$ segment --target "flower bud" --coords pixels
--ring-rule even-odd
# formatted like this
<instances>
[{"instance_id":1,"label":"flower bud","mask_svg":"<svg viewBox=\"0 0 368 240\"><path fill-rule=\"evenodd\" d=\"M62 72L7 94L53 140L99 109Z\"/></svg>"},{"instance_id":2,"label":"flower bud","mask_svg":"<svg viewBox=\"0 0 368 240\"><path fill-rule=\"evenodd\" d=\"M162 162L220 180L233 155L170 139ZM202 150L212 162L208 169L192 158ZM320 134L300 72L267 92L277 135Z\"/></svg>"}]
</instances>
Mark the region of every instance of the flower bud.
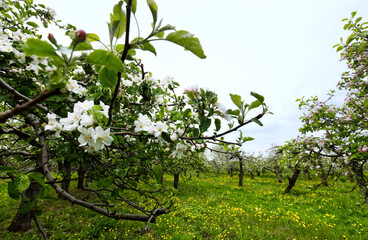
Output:
<instances>
[{"instance_id":1,"label":"flower bud","mask_svg":"<svg viewBox=\"0 0 368 240\"><path fill-rule=\"evenodd\" d=\"M50 42L56 46L57 46L57 42L53 34L49 33L47 38L48 38Z\"/></svg>"},{"instance_id":2,"label":"flower bud","mask_svg":"<svg viewBox=\"0 0 368 240\"><path fill-rule=\"evenodd\" d=\"M78 39L78 42L82 42L86 41L87 37L87 35L85 31L83 30L79 30L75 32L75 37L77 41Z\"/></svg>"}]
</instances>

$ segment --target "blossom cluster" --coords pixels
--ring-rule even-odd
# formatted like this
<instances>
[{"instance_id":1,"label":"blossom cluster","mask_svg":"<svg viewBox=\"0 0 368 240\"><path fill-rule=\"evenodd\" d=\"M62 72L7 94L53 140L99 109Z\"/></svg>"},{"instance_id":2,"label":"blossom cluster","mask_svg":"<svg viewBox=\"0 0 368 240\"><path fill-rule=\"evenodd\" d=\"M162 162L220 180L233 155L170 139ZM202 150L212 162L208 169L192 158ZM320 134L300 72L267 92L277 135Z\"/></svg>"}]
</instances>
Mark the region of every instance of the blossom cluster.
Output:
<instances>
[{"instance_id":1,"label":"blossom cluster","mask_svg":"<svg viewBox=\"0 0 368 240\"><path fill-rule=\"evenodd\" d=\"M48 124L44 125L45 130L56 131L55 137L59 137L61 131L77 131L81 134L78 139L80 146L87 146L87 150L91 150L98 151L102 149L105 145L109 147L114 139L110 136L110 130L109 128L105 130L100 126L95 127L93 126L96 122L94 118L93 119L92 108L102 113L106 117L108 117L108 106L101 102L100 101L100 105L94 105L94 102L86 100L82 102L78 102L74 105L73 112L69 112L67 118L62 118L58 121L58 116L52 113L47 114Z\"/></svg>"}]
</instances>

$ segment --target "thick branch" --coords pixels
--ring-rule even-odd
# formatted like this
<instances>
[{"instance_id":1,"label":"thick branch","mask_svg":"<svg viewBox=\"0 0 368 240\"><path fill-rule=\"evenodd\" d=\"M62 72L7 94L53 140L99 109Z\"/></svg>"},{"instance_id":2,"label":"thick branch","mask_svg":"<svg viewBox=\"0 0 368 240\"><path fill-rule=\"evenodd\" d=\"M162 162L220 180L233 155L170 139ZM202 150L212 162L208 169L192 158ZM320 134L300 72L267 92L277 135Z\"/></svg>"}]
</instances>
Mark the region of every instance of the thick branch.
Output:
<instances>
[{"instance_id":1,"label":"thick branch","mask_svg":"<svg viewBox=\"0 0 368 240\"><path fill-rule=\"evenodd\" d=\"M9 118L20 113L29 109L41 102L52 96L56 95L60 93L60 90L55 90L51 91L46 91L42 93L42 94L31 100L21 105L19 105L15 107L11 110L5 111L7 112L0 113L0 122L4 122Z\"/></svg>"},{"instance_id":2,"label":"thick branch","mask_svg":"<svg viewBox=\"0 0 368 240\"><path fill-rule=\"evenodd\" d=\"M9 85L3 80L0 77L0 85L2 86L15 96L29 102L30 101L32 101L32 99L28 98L29 97L23 95L17 91ZM42 110L46 112L48 112L48 109L45 107L39 104L35 104L35 106Z\"/></svg>"}]
</instances>

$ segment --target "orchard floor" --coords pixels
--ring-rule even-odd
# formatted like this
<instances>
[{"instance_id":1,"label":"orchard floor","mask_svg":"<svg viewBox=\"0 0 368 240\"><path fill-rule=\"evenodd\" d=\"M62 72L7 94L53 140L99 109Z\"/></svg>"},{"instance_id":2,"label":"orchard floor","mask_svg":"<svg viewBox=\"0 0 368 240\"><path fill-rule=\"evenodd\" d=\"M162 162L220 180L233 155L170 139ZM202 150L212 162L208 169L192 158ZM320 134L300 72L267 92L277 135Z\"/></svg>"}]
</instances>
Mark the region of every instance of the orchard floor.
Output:
<instances>
[{"instance_id":1,"label":"orchard floor","mask_svg":"<svg viewBox=\"0 0 368 240\"><path fill-rule=\"evenodd\" d=\"M362 205L363 201L357 190L350 192L354 185L342 177L331 187L320 187L313 192L309 187L318 182L318 178L310 181L301 177L290 194L281 193L286 185L286 178L282 184L277 183L275 175L264 175L251 180L249 176L245 176L244 187L237 187L237 175L232 178L227 174L223 174L217 177L213 174L202 174L198 179L194 177L189 181L185 182L181 180L179 188L176 194L176 210L166 215L159 217L156 224L150 224L149 232L142 235L139 230L144 228L146 224L138 222L118 221L101 216L79 206L73 206L61 200L42 200L43 214L38 218L51 239L183 239L279 239L368 239L368 206ZM18 202L7 197L5 182L0 182L0 239L43 239L36 229L24 234L7 233L6 229L15 213ZM168 175L166 179L173 180Z\"/></svg>"}]
</instances>

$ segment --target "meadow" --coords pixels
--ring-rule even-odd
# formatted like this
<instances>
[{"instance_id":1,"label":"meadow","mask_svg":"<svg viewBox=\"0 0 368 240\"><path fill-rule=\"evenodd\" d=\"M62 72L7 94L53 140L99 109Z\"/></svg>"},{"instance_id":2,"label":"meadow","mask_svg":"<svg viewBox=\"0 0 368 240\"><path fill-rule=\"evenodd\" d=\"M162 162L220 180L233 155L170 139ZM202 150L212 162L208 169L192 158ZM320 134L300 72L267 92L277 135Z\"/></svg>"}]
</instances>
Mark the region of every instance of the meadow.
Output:
<instances>
[{"instance_id":1,"label":"meadow","mask_svg":"<svg viewBox=\"0 0 368 240\"><path fill-rule=\"evenodd\" d=\"M158 218L156 224L150 224L148 233L142 234L141 229L145 228L145 223L113 220L78 206L72 206L62 200L58 200L51 205L51 200L42 200L43 213L39 218L51 239L185 239L313 239L368 239L368 207L364 205L362 199L357 190L351 191L355 184L342 177L332 186L319 188L314 191L309 188L314 184L319 183L318 179L310 180L300 178L290 194L282 193L287 181L278 184L275 175L261 175L252 180L246 175L244 187L238 187L236 175L232 178L226 174L217 175L208 173L186 182L181 181L175 196L176 203L174 211ZM36 227L31 231L24 234L7 233L6 229L15 213L19 202L7 197L5 182L0 182L0 239L41 239L41 235L37 231ZM171 178L167 176L170 182Z\"/></svg>"}]
</instances>

